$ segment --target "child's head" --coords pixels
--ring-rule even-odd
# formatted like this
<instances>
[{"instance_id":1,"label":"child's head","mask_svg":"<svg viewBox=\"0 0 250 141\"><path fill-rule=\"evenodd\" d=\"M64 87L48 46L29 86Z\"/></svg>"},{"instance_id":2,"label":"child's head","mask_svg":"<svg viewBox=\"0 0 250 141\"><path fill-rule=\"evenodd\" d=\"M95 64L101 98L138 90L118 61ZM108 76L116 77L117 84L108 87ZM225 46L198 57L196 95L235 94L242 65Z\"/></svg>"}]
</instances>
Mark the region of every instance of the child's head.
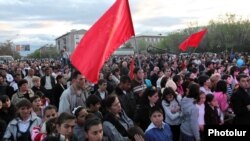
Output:
<instances>
[{"instance_id":1,"label":"child's head","mask_svg":"<svg viewBox=\"0 0 250 141\"><path fill-rule=\"evenodd\" d=\"M54 135L52 134L56 133L56 126L57 118L53 118L49 119L46 123L46 129L47 135Z\"/></svg>"},{"instance_id":2,"label":"child's head","mask_svg":"<svg viewBox=\"0 0 250 141\"><path fill-rule=\"evenodd\" d=\"M49 121L47 120L54 118L58 116L57 112L57 108L53 105L47 105L49 106L45 107L43 116L44 114L44 117L43 117L45 121Z\"/></svg>"},{"instance_id":3,"label":"child's head","mask_svg":"<svg viewBox=\"0 0 250 141\"><path fill-rule=\"evenodd\" d=\"M6 95L2 95L0 98L0 101L2 101L2 107L5 108L10 108L11 104L10 98Z\"/></svg>"},{"instance_id":4,"label":"child's head","mask_svg":"<svg viewBox=\"0 0 250 141\"><path fill-rule=\"evenodd\" d=\"M107 87L107 81L104 79L100 79L98 82L98 86L101 91L105 91Z\"/></svg>"},{"instance_id":5,"label":"child's head","mask_svg":"<svg viewBox=\"0 0 250 141\"><path fill-rule=\"evenodd\" d=\"M101 120L98 118L88 118L90 119L86 120L86 123L84 128L85 130L86 136L88 140L89 141L102 141L103 137L103 128Z\"/></svg>"},{"instance_id":6,"label":"child's head","mask_svg":"<svg viewBox=\"0 0 250 141\"><path fill-rule=\"evenodd\" d=\"M41 107L42 103L41 104L41 99L38 95L34 95L30 100L32 104L33 109L36 110L34 109L39 109Z\"/></svg>"},{"instance_id":7,"label":"child's head","mask_svg":"<svg viewBox=\"0 0 250 141\"><path fill-rule=\"evenodd\" d=\"M25 98L21 99L20 101L18 101L16 105L17 109L18 115L22 120L26 120L30 117L32 109L32 105L30 101Z\"/></svg>"},{"instance_id":8,"label":"child's head","mask_svg":"<svg viewBox=\"0 0 250 141\"><path fill-rule=\"evenodd\" d=\"M218 103L213 94L207 94L206 97L206 102L204 102L212 107L214 107L218 106Z\"/></svg>"},{"instance_id":9,"label":"child's head","mask_svg":"<svg viewBox=\"0 0 250 141\"><path fill-rule=\"evenodd\" d=\"M73 135L73 129L76 123L76 121L75 116L72 115L68 113L64 112L60 114L58 118L56 126L57 130L58 133L65 136L67 140L68 139Z\"/></svg>"},{"instance_id":10,"label":"child's head","mask_svg":"<svg viewBox=\"0 0 250 141\"><path fill-rule=\"evenodd\" d=\"M152 107L149 113L150 119L153 124L157 127L161 127L162 126L163 118L163 112L160 107L154 106L156 107Z\"/></svg>"},{"instance_id":11,"label":"child's head","mask_svg":"<svg viewBox=\"0 0 250 141\"><path fill-rule=\"evenodd\" d=\"M174 91L171 87L166 87L168 88L165 88L163 92L163 97L162 95L163 99L164 100L169 103L176 98L176 95Z\"/></svg>"},{"instance_id":12,"label":"child's head","mask_svg":"<svg viewBox=\"0 0 250 141\"><path fill-rule=\"evenodd\" d=\"M97 110L98 112L101 106L101 99L96 95L91 95L87 98L86 103L86 105L90 110L96 112Z\"/></svg>"},{"instance_id":13,"label":"child's head","mask_svg":"<svg viewBox=\"0 0 250 141\"><path fill-rule=\"evenodd\" d=\"M77 124L83 126L85 122L85 119L88 114L87 110L83 107L82 106L78 106L80 107L75 108L72 113L73 113L76 118L76 120Z\"/></svg>"},{"instance_id":14,"label":"child's head","mask_svg":"<svg viewBox=\"0 0 250 141\"><path fill-rule=\"evenodd\" d=\"M202 91L201 90L199 96L197 100L198 104L202 104L205 103L206 99L206 94Z\"/></svg>"}]
</instances>

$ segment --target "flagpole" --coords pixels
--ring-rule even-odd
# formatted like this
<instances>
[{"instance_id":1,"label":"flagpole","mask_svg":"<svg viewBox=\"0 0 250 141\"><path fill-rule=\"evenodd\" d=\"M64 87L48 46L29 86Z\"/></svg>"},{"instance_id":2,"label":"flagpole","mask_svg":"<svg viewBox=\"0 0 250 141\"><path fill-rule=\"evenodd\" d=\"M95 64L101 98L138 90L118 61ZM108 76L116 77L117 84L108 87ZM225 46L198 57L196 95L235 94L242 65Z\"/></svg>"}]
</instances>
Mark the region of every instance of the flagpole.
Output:
<instances>
[{"instance_id":1,"label":"flagpole","mask_svg":"<svg viewBox=\"0 0 250 141\"><path fill-rule=\"evenodd\" d=\"M138 59L139 68L143 68L141 67L141 63L139 55L139 48L137 44L136 38L135 34L133 38L134 40L135 45L134 49L136 49L138 56L137 55Z\"/></svg>"}]
</instances>

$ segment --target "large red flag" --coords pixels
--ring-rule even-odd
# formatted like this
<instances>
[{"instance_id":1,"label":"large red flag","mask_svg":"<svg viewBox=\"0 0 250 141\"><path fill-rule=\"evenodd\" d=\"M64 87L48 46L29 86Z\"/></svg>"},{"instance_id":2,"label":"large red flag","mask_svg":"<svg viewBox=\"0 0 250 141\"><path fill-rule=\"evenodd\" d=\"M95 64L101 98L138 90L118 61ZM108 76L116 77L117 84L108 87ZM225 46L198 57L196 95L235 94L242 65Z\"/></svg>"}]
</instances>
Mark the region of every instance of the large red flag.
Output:
<instances>
[{"instance_id":1,"label":"large red flag","mask_svg":"<svg viewBox=\"0 0 250 141\"><path fill-rule=\"evenodd\" d=\"M184 52L185 51L189 48L187 47L190 47L197 48L199 45L204 35L206 34L207 30L208 29L204 29L200 31L192 34L184 41L180 44L179 49Z\"/></svg>"},{"instance_id":2,"label":"large red flag","mask_svg":"<svg viewBox=\"0 0 250 141\"><path fill-rule=\"evenodd\" d=\"M128 0L117 0L106 12L88 31L83 37L77 47L72 54L71 60L73 65L90 81L94 83L98 81L99 72L104 63L117 48L126 41L132 36L135 35L134 32Z\"/></svg>"},{"instance_id":3,"label":"large red flag","mask_svg":"<svg viewBox=\"0 0 250 141\"><path fill-rule=\"evenodd\" d=\"M130 64L129 76L131 80L134 78L134 71L133 73L135 66L135 61L133 57Z\"/></svg>"}]
</instances>

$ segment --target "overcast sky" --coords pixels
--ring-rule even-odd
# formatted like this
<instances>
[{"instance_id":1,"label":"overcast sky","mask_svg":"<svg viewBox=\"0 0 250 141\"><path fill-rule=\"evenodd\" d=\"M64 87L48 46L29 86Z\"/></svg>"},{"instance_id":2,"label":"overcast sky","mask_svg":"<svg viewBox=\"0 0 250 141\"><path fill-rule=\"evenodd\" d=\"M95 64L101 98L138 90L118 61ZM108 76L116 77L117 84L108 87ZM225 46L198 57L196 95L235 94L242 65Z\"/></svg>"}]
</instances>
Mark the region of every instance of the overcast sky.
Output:
<instances>
[{"instance_id":1,"label":"overcast sky","mask_svg":"<svg viewBox=\"0 0 250 141\"><path fill-rule=\"evenodd\" d=\"M87 29L113 4L115 0L0 0L0 42L7 40L12 40L16 43L23 43L30 44L31 46L38 46L50 43L54 43L54 39L59 36L68 32L73 29ZM135 31L137 35L146 34L165 34L170 31L186 28L192 23L196 23L199 25L206 25L210 19L216 19L221 15L225 15L225 13L230 13L249 18L250 14L249 10L250 0L129 0Z\"/></svg>"}]
</instances>

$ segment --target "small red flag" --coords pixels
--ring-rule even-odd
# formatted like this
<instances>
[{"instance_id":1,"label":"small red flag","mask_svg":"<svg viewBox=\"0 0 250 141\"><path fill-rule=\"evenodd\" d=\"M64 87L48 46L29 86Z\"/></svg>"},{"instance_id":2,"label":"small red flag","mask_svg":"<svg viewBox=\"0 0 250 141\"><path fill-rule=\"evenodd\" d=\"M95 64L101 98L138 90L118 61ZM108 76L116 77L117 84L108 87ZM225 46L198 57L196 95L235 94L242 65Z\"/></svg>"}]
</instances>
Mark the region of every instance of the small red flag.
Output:
<instances>
[{"instance_id":1,"label":"small red flag","mask_svg":"<svg viewBox=\"0 0 250 141\"><path fill-rule=\"evenodd\" d=\"M117 0L106 12L88 31L83 37L77 47L72 54L71 60L73 65L91 82L96 83L98 80L99 72L104 63L117 48L126 41L132 36L135 35L134 32L128 0Z\"/></svg>"},{"instance_id":2,"label":"small red flag","mask_svg":"<svg viewBox=\"0 0 250 141\"><path fill-rule=\"evenodd\" d=\"M131 80L134 78L134 73L133 73L135 66L134 58L132 58L130 65L130 67L129 76Z\"/></svg>"},{"instance_id":3,"label":"small red flag","mask_svg":"<svg viewBox=\"0 0 250 141\"><path fill-rule=\"evenodd\" d=\"M189 48L187 47L190 47L197 48L199 45L204 35L206 34L207 30L208 29L204 29L200 31L192 34L184 41L180 44L179 49L184 52L185 51Z\"/></svg>"}]
</instances>

